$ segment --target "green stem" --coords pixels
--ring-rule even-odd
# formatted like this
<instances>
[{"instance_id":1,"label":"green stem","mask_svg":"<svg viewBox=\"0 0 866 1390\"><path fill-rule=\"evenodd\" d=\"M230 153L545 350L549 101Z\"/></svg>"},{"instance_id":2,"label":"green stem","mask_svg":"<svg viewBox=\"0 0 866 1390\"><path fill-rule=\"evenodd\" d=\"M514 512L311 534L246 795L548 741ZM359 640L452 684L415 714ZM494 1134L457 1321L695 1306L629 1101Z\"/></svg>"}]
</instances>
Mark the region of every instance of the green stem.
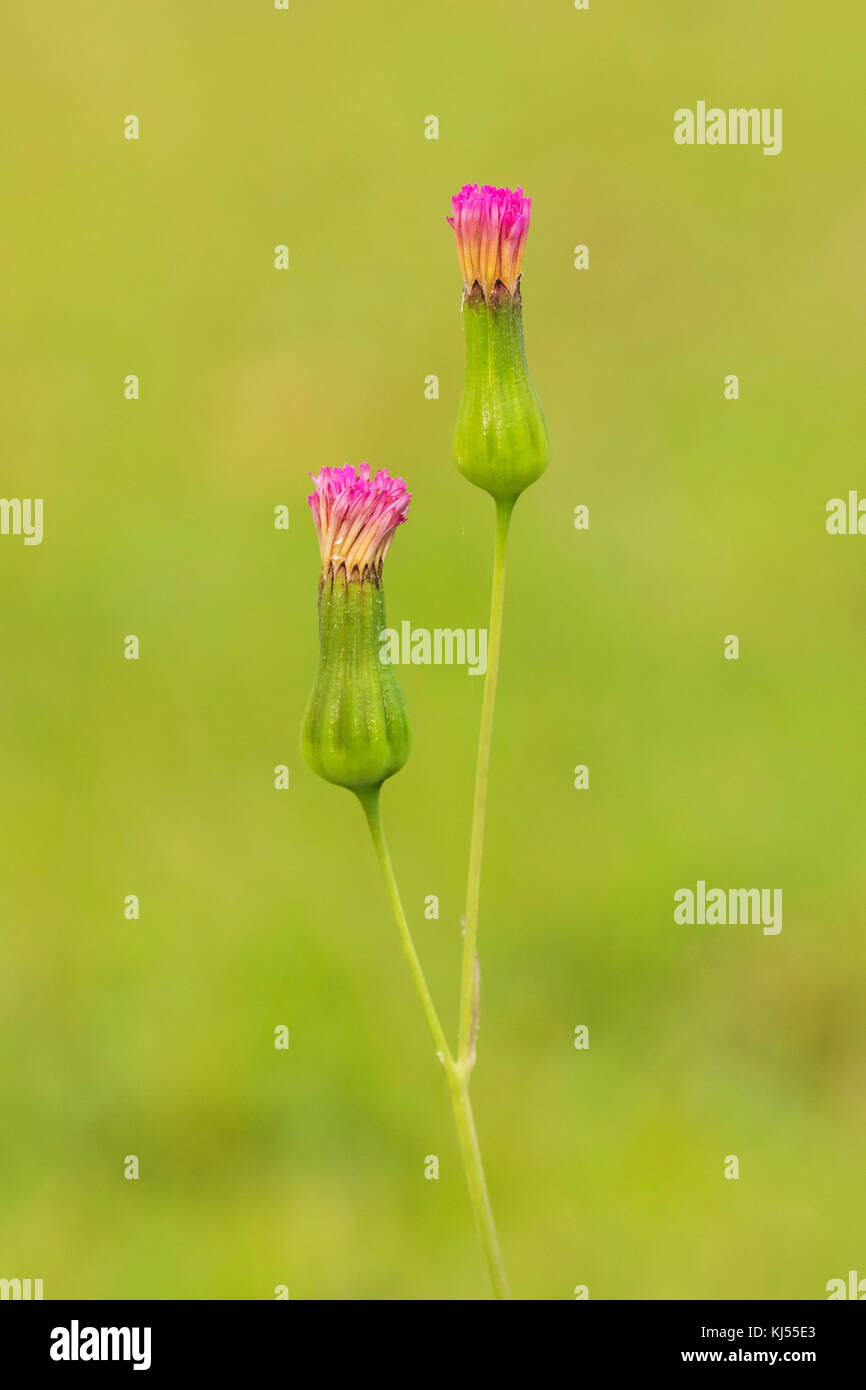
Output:
<instances>
[{"instance_id":1,"label":"green stem","mask_svg":"<svg viewBox=\"0 0 866 1390\"><path fill-rule=\"evenodd\" d=\"M468 1073L474 1062L478 1014L476 956L481 877L490 758L503 618L507 537L515 498L496 499L496 527L487 660L477 758L464 933L458 1053L458 1067Z\"/></svg>"},{"instance_id":2,"label":"green stem","mask_svg":"<svg viewBox=\"0 0 866 1390\"><path fill-rule=\"evenodd\" d=\"M469 1094L469 1077L454 1066L448 1070L449 1087L464 1167L474 1214L483 1245L488 1274L495 1298L499 1300L507 1300L511 1298L497 1236Z\"/></svg>"},{"instance_id":3,"label":"green stem","mask_svg":"<svg viewBox=\"0 0 866 1390\"><path fill-rule=\"evenodd\" d=\"M470 1198L483 1246L489 1276L496 1299L510 1298L492 1213L468 1089L470 1075L454 1061L425 979L406 918L382 825L380 809L380 787L360 789L356 792L365 814L404 953L425 1013L436 1048L446 1074Z\"/></svg>"},{"instance_id":4,"label":"green stem","mask_svg":"<svg viewBox=\"0 0 866 1390\"><path fill-rule=\"evenodd\" d=\"M404 955L407 961L439 1055L447 1071L454 1068L455 1064L425 980L420 961L416 952L401 900L397 883L385 837L380 814L380 786L356 790L367 819L385 886L397 927Z\"/></svg>"}]
</instances>

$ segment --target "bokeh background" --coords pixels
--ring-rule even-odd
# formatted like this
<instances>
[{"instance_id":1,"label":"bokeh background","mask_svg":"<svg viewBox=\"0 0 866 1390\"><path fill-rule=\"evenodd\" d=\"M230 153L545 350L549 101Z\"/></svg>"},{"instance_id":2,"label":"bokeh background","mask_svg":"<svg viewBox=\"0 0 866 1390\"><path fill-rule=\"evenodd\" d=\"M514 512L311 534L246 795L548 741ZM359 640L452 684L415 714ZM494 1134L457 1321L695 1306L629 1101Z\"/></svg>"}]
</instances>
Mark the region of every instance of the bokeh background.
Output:
<instances>
[{"instance_id":1,"label":"bokeh background","mask_svg":"<svg viewBox=\"0 0 866 1390\"><path fill-rule=\"evenodd\" d=\"M43 0L3 18L2 495L45 498L44 545L0 536L3 833L0 837L0 1276L43 1276L46 1297L270 1298L279 1283L298 1299L483 1298L487 1293L443 1086L353 799L310 775L297 754L297 731L316 666L317 546L305 502L307 470L364 459L407 477L415 500L387 564L393 625L482 627L486 623L493 507L453 469L449 444L463 372L459 274L445 214L463 181L520 182L535 200L523 280L528 353L555 447L550 471L519 504L514 523L482 906L482 1029L473 1095L512 1291L524 1299L615 1298L824 1298L826 1280L865 1268L864 632L866 539L825 534L826 500L865 486L862 6L801 0L641 3L437 0L436 5L262 0L152 0L134 5ZM417 735L412 760L383 796L393 851L415 937L444 1017L453 1031L480 682L457 667L402 670ZM672 112L697 103L784 108L784 152L676 147ZM696 883L783 888L784 931L675 926L672 892ZM123 1180L124 1155L140 1157L140 1181ZM126 374L140 374L141 400L124 400ZM590 766L590 790L573 790L575 764ZM722 659L726 634L739 635L740 661ZM275 1025L290 1027L290 1052L274 1051ZM275 244L290 246L290 270L273 269ZM724 400L723 379L739 374L741 400ZM740 1181L723 1179L725 1155L739 1155ZM576 505L590 506L590 531L574 531ZM590 246L590 270L573 269L576 244ZM589 1025L590 1050L573 1049L575 1025ZM122 659L128 633L141 641L139 662ZM122 138L129 113L142 123L138 143ZM140 921L123 918L129 893L140 895ZM290 531L273 528L277 505L290 506ZM279 763L290 765L290 790L273 789ZM424 1180L427 1154L439 1155L440 1180ZM436 893L440 920L424 919L424 896Z\"/></svg>"}]
</instances>

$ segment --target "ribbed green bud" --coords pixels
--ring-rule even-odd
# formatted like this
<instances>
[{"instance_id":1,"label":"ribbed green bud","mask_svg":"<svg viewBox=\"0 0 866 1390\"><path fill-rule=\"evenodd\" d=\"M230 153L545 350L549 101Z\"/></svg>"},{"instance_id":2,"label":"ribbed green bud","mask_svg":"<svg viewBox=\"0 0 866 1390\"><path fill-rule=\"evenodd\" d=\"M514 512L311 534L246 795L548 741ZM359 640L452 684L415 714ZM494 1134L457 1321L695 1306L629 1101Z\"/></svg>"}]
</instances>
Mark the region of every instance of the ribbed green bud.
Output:
<instances>
[{"instance_id":1,"label":"ribbed green bud","mask_svg":"<svg viewBox=\"0 0 866 1390\"><path fill-rule=\"evenodd\" d=\"M521 298L518 286L511 294L501 283L487 300L477 285L464 299L463 312L466 342L466 374L454 438L454 451L459 471L468 481L492 494L498 500L512 500L541 476L549 462L550 446L545 420L529 373L524 347Z\"/></svg>"},{"instance_id":2,"label":"ribbed green bud","mask_svg":"<svg viewBox=\"0 0 866 1390\"><path fill-rule=\"evenodd\" d=\"M301 746L305 760L314 772L330 782L354 790L376 787L403 767L410 753L411 735L407 710L392 666L381 663L379 634L386 626L384 591L375 578L347 580L343 570L335 576L328 574L320 582L319 601L320 654L318 672L303 724Z\"/></svg>"}]
</instances>

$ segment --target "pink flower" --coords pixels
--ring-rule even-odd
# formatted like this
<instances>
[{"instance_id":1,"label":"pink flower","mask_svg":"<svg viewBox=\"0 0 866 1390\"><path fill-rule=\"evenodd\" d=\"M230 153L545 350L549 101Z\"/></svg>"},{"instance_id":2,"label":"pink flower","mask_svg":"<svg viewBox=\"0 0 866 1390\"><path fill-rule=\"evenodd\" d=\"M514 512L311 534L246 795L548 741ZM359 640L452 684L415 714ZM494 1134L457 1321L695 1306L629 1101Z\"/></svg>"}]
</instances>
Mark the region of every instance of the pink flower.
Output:
<instances>
[{"instance_id":1,"label":"pink flower","mask_svg":"<svg viewBox=\"0 0 866 1390\"><path fill-rule=\"evenodd\" d=\"M324 576L344 570L346 580L371 578L377 583L396 527L407 520L410 495L402 478L391 479L386 470L379 470L371 480L369 464L362 462L357 472L353 465L347 464L341 468L323 467L317 477L311 474L315 490L308 498L318 533Z\"/></svg>"},{"instance_id":2,"label":"pink flower","mask_svg":"<svg viewBox=\"0 0 866 1390\"><path fill-rule=\"evenodd\" d=\"M489 299L497 283L501 283L512 295L518 286L523 251L529 227L531 202L519 186L514 190L478 184L466 185L452 199L453 216L447 219L456 234L458 253L466 294L478 283L485 299Z\"/></svg>"}]
</instances>

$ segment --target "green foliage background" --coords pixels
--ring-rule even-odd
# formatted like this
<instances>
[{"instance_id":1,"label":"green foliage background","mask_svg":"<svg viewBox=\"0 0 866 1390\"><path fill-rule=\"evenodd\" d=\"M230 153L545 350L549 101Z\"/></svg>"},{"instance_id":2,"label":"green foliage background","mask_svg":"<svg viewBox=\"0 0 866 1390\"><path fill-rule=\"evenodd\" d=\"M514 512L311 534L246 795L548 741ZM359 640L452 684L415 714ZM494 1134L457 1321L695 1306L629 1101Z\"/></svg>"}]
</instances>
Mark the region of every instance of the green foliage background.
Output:
<instances>
[{"instance_id":1,"label":"green foliage background","mask_svg":"<svg viewBox=\"0 0 866 1390\"><path fill-rule=\"evenodd\" d=\"M552 467L515 513L482 911L482 1028L474 1098L506 1262L518 1298L567 1299L585 1282L592 1298L823 1297L827 1279L866 1267L862 1187L864 1132L864 539L825 534L825 502L865 484L864 425L862 5L735 0L722 6L534 0L420 5L293 0L288 14L264 0L151 0L133 5L47 0L8 11L3 22L2 495L45 497L45 544L0 537L3 827L0 843L0 1276L43 1276L46 1297L270 1298L280 1282L298 1299L479 1298L486 1294L444 1088L388 915L357 805L306 772L296 735L315 667L317 548L305 501L307 470L364 459L408 478L415 500L387 564L389 618L427 627L485 626L493 507L455 473L449 443L462 376L459 274L445 214L463 181L520 182L535 200L523 276L528 353L555 447ZM453 667L402 670L417 732L414 756L383 796L395 862L433 992L453 1030L480 681ZM673 110L696 102L784 108L784 152L675 147ZM784 889L784 931L674 926L672 892L696 882ZM722 660L725 634L740 636L740 662ZM726 373L740 374L741 400L722 399ZM140 894L141 921L123 920L126 894ZM288 1055L271 1046L277 1023L292 1030ZM125 634L141 638L140 662L122 659ZM590 765L590 791L572 789L575 764ZM127 113L141 119L139 143L121 138ZM129 372L141 375L141 401L122 398ZM127 1153L140 1156L141 1181L123 1181ZM292 788L274 791L273 766L286 762ZM289 273L272 268L278 242L290 245ZM576 243L590 246L589 272L572 268ZM278 503L292 509L287 535L271 524ZM572 1047L576 1023L590 1026L590 1051ZM590 506L590 531L573 530L576 504ZM440 1156L440 1181L423 1180L426 1154ZM726 1154L740 1156L740 1181L723 1180ZM439 116L440 140L424 140L425 115ZM440 920L422 916L429 893L440 895ZM429 373L440 376L440 400L422 394Z\"/></svg>"}]
</instances>

